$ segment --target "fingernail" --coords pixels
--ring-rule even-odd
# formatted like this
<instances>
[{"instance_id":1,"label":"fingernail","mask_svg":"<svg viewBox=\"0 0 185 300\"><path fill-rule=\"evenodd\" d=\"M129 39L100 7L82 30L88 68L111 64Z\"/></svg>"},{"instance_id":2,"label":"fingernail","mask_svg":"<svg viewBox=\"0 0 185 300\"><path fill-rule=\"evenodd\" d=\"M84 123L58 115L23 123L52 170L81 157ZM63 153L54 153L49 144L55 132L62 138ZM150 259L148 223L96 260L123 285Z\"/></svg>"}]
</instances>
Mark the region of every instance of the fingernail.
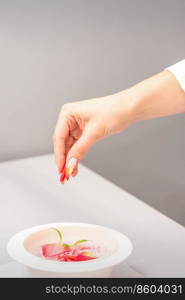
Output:
<instances>
[{"instance_id":1,"label":"fingernail","mask_svg":"<svg viewBox=\"0 0 185 300\"><path fill-rule=\"evenodd\" d=\"M70 159L67 165L67 168L75 168L75 167L77 163L77 159L73 157L71 158Z\"/></svg>"},{"instance_id":2,"label":"fingernail","mask_svg":"<svg viewBox=\"0 0 185 300\"><path fill-rule=\"evenodd\" d=\"M68 175L71 175L73 171L77 164L77 159L73 157L69 160L69 161L67 165L67 171Z\"/></svg>"}]
</instances>

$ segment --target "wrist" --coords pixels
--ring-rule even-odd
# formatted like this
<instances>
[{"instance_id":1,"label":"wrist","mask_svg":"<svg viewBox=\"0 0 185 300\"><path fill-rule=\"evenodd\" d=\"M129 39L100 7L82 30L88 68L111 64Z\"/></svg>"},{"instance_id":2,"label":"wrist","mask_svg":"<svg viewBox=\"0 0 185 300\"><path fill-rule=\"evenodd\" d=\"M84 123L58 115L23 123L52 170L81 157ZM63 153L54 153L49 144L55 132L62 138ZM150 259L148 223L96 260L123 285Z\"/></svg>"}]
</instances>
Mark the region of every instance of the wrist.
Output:
<instances>
[{"instance_id":1,"label":"wrist","mask_svg":"<svg viewBox=\"0 0 185 300\"><path fill-rule=\"evenodd\" d=\"M129 126L130 125L131 125L138 121L142 119L142 115L141 111L140 104L144 95L140 92L136 86L134 86L130 88L122 91L113 95L114 101L117 101L118 105L117 108L119 116L118 117L120 121L120 122L125 123L125 119ZM123 126L124 128L124 123Z\"/></svg>"},{"instance_id":2,"label":"wrist","mask_svg":"<svg viewBox=\"0 0 185 300\"><path fill-rule=\"evenodd\" d=\"M173 75L169 71L165 70L137 84L129 89L129 93L131 110L133 116L134 122L153 118L160 117L165 115L169 115L174 113L174 100L172 103L171 99L176 99L180 97L178 84Z\"/></svg>"}]
</instances>

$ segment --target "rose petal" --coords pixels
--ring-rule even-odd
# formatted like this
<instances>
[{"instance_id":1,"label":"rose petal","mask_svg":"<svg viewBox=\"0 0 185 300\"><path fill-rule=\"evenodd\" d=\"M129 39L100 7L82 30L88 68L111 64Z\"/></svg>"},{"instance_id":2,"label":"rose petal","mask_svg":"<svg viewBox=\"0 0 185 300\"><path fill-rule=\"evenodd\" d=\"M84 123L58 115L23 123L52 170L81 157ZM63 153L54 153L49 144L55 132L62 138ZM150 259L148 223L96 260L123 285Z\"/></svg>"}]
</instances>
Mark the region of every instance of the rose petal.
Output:
<instances>
[{"instance_id":1,"label":"rose petal","mask_svg":"<svg viewBox=\"0 0 185 300\"><path fill-rule=\"evenodd\" d=\"M94 259L98 257L98 255L95 255L94 251L96 248L97 247L88 246L84 247L80 246L80 245L74 248L72 247L64 247L61 245L56 243L52 243L50 244L46 244L41 247L42 251L42 255L46 258L58 261L72 262L73 261L85 261Z\"/></svg>"},{"instance_id":2,"label":"rose petal","mask_svg":"<svg viewBox=\"0 0 185 300\"><path fill-rule=\"evenodd\" d=\"M68 168L64 168L63 172L60 178L60 182L63 183L64 183L69 179L69 175L67 169Z\"/></svg>"},{"instance_id":3,"label":"rose petal","mask_svg":"<svg viewBox=\"0 0 185 300\"><path fill-rule=\"evenodd\" d=\"M76 261L83 261L95 259L97 257L88 256L83 254L79 254L76 258Z\"/></svg>"},{"instance_id":4,"label":"rose petal","mask_svg":"<svg viewBox=\"0 0 185 300\"><path fill-rule=\"evenodd\" d=\"M54 244L46 244L42 246L42 252L43 256L47 257L51 257L59 254L63 252L64 250L62 246L63 245L56 244L52 243Z\"/></svg>"}]
</instances>

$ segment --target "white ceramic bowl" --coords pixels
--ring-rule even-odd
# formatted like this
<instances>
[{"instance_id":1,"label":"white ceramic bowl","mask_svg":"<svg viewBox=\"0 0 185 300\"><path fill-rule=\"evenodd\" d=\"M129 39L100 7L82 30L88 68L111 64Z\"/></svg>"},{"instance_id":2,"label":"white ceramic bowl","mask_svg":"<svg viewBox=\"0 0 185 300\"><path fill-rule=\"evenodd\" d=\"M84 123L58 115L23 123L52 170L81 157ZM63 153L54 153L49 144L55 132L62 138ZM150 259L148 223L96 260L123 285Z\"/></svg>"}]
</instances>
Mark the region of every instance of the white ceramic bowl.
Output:
<instances>
[{"instance_id":1,"label":"white ceramic bowl","mask_svg":"<svg viewBox=\"0 0 185 300\"><path fill-rule=\"evenodd\" d=\"M31 276L38 277L95 277L109 277L114 266L124 261L130 254L132 250L132 245L130 241L126 236L119 232L103 226L81 223L52 223L50 224L36 226L16 234L8 241L7 249L10 256L27 267ZM67 238L73 240L84 239L91 240L104 246L107 250L107 254L101 258L98 258L93 260L77 262L60 262L46 259L39 257L35 254L35 249L38 249L41 245L57 241L56 231L50 229L55 227L62 231L65 243Z\"/></svg>"}]
</instances>

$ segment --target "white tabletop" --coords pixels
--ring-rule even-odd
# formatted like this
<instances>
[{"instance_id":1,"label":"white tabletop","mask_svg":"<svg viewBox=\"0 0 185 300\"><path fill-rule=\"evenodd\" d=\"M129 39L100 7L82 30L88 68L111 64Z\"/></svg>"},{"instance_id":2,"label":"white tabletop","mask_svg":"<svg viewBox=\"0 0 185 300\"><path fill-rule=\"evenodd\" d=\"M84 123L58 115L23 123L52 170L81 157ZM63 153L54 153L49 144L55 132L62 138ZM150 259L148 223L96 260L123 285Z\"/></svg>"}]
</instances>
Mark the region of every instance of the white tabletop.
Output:
<instances>
[{"instance_id":1,"label":"white tabletop","mask_svg":"<svg viewBox=\"0 0 185 300\"><path fill-rule=\"evenodd\" d=\"M82 165L80 167L79 175L75 178L73 178L64 185L59 183L53 156L51 155L46 155L42 156L7 162L0 163L0 190L1 194L0 205L0 264L4 264L11 261L6 251L6 245L8 240L13 234L30 226L53 222L84 222L98 224L111 227L127 235L131 240L134 247L133 252L126 262L129 267L137 273L145 277L185 277L185 228L175 222L118 187ZM124 277L124 264L117 267L116 274L117 277Z\"/></svg>"}]
</instances>

